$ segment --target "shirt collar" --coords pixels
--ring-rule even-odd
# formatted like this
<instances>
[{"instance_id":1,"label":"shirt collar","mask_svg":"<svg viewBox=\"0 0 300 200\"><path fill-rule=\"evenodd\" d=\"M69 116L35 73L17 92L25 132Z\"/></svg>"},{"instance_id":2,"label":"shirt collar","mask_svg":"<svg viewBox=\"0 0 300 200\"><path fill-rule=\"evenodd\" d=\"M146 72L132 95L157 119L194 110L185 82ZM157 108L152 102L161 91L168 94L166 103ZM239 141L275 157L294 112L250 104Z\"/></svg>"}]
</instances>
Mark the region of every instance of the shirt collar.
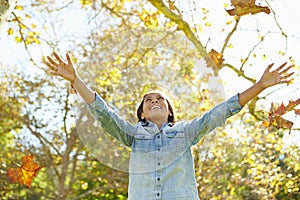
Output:
<instances>
[{"instance_id":1,"label":"shirt collar","mask_svg":"<svg viewBox=\"0 0 300 200\"><path fill-rule=\"evenodd\" d=\"M154 124L152 122L147 120L148 121L140 121L141 125L141 126L145 127L146 126L150 126L150 124ZM166 126L167 124L169 127L173 127L173 124L171 123L164 123L162 126L162 128Z\"/></svg>"}]
</instances>

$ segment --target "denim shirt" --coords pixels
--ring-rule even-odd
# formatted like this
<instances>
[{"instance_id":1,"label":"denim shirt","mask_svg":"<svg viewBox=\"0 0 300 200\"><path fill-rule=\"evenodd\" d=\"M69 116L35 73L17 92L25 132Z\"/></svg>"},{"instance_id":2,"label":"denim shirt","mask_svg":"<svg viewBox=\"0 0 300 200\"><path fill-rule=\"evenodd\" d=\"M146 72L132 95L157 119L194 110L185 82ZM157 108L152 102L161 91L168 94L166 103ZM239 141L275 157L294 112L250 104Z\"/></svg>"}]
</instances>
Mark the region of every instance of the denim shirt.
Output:
<instances>
[{"instance_id":1,"label":"denim shirt","mask_svg":"<svg viewBox=\"0 0 300 200\"><path fill-rule=\"evenodd\" d=\"M129 200L180 200L199 200L197 186L195 176L194 163L191 151L191 146L196 144L207 134L217 127L223 126L227 118L239 112L242 108L238 101L238 94L219 104L202 116L189 121L180 121L173 124L163 124L160 129L153 123L149 121L145 122L139 122L135 125L130 124L110 108L98 94L96 94L96 100L89 105L89 109L104 130L110 135L125 145L132 148L130 159L128 197Z\"/></svg>"}]
</instances>

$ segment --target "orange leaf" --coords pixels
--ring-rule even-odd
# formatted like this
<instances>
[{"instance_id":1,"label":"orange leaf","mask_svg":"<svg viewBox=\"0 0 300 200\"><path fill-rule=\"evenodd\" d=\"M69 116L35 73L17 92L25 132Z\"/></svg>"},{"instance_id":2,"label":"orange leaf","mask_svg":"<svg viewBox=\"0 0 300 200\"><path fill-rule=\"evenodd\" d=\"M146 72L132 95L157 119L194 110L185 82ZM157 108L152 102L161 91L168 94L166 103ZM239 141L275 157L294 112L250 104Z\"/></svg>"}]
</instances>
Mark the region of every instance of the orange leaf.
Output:
<instances>
[{"instance_id":1,"label":"orange leaf","mask_svg":"<svg viewBox=\"0 0 300 200\"><path fill-rule=\"evenodd\" d=\"M283 115L287 112L294 110L294 108L300 104L300 99L294 101L290 100L289 101L289 102L287 106L286 106L282 103L274 112L274 113L279 115Z\"/></svg>"},{"instance_id":2,"label":"orange leaf","mask_svg":"<svg viewBox=\"0 0 300 200\"><path fill-rule=\"evenodd\" d=\"M273 112L276 114L280 115L284 115L286 113L287 109L284 105L283 103Z\"/></svg>"},{"instance_id":3,"label":"orange leaf","mask_svg":"<svg viewBox=\"0 0 300 200\"><path fill-rule=\"evenodd\" d=\"M292 125L293 127L293 122L290 121L285 119L282 117L280 116L282 115L289 111L294 110L297 115L297 109L293 109L299 104L300 104L300 99L299 99L295 101L291 101L290 99L288 106L284 106L283 102L276 110L273 109L274 105L272 102L271 107L268 118L269 119L268 123L263 123L263 125L270 126L274 126L278 129L284 128L288 128L289 129L289 133L291 133Z\"/></svg>"},{"instance_id":4,"label":"orange leaf","mask_svg":"<svg viewBox=\"0 0 300 200\"><path fill-rule=\"evenodd\" d=\"M213 49L211 49L207 56L205 58L207 66L212 68L215 74L216 75L217 75L219 70L221 69L223 65L223 61L224 61L222 53L220 53L216 51Z\"/></svg>"},{"instance_id":5,"label":"orange leaf","mask_svg":"<svg viewBox=\"0 0 300 200\"><path fill-rule=\"evenodd\" d=\"M266 127L269 127L270 126L270 122L266 121L262 121L262 125Z\"/></svg>"},{"instance_id":6,"label":"orange leaf","mask_svg":"<svg viewBox=\"0 0 300 200\"><path fill-rule=\"evenodd\" d=\"M294 109L294 108L300 104L300 97L298 100L292 101L290 99L288 106L287 104L288 111L290 111Z\"/></svg>"},{"instance_id":7,"label":"orange leaf","mask_svg":"<svg viewBox=\"0 0 300 200\"><path fill-rule=\"evenodd\" d=\"M289 129L289 133L291 133L292 125L293 127L293 122L290 121L285 119L278 115L275 115L273 119L274 121L273 120L273 125L275 125L277 129L284 128L285 128Z\"/></svg>"},{"instance_id":8,"label":"orange leaf","mask_svg":"<svg viewBox=\"0 0 300 200\"><path fill-rule=\"evenodd\" d=\"M233 7L235 8L226 10L229 15L234 16L241 16L246 15L250 13L254 15L255 14L262 12L269 14L270 13L270 9L267 7L255 5L255 0L231 0L231 3Z\"/></svg>"},{"instance_id":9,"label":"orange leaf","mask_svg":"<svg viewBox=\"0 0 300 200\"><path fill-rule=\"evenodd\" d=\"M294 111L296 115L300 115L300 109L294 109Z\"/></svg>"},{"instance_id":10,"label":"orange leaf","mask_svg":"<svg viewBox=\"0 0 300 200\"><path fill-rule=\"evenodd\" d=\"M22 164L21 166L17 168L13 168L9 169L7 173L10 181L12 183L17 183L25 185L29 188L30 188L32 182L34 177L36 176L38 172L42 167L37 164L34 160L34 158L32 155L22 156Z\"/></svg>"}]
</instances>

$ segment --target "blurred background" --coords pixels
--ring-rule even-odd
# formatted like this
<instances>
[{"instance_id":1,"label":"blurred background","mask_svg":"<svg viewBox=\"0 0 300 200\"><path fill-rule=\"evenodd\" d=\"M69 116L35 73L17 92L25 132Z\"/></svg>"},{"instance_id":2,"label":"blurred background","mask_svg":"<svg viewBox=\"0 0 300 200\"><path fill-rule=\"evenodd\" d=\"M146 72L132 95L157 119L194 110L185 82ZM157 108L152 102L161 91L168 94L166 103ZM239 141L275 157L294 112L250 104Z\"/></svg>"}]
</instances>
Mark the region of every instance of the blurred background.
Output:
<instances>
[{"instance_id":1,"label":"blurred background","mask_svg":"<svg viewBox=\"0 0 300 200\"><path fill-rule=\"evenodd\" d=\"M237 115L228 119L226 125L206 136L193 150L200 199L300 199L300 127L299 112L300 62L299 53L300 35L298 27L300 23L299 1L291 0L234 1L234 6L230 1L204 0L167 0L163 1L143 0L107 0L25 1L19 0L6 21L1 21L0 44L0 147L0 199L127 199L128 173L126 169L130 150L109 138L94 122L81 98L70 93L68 83L60 78L51 76L45 62L45 57L56 51L65 59L65 53L69 51L82 79L128 121L136 123L135 111L144 93L151 89L162 89L169 94L176 109L176 120L189 119L201 115L218 103L248 88L258 80L267 66L273 62L275 68L286 62L294 67L294 81L288 85L284 84L267 89L251 102ZM43 167L34 179L30 187L10 182L7 173L9 169L20 167L23 155L33 155L37 163ZM213 65L208 67L204 60L210 54ZM227 11L235 8L235 15L230 15ZM271 13L266 13L261 7L267 7Z\"/></svg>"}]
</instances>

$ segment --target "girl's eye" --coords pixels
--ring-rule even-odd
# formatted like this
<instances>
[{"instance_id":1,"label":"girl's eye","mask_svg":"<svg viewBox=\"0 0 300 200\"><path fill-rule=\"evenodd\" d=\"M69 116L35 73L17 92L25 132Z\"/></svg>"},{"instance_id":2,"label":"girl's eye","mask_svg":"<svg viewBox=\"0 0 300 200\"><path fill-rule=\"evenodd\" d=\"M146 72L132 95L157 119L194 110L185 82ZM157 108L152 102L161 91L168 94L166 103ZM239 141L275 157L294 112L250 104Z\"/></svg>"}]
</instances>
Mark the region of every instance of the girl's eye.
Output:
<instances>
[{"instance_id":1,"label":"girl's eye","mask_svg":"<svg viewBox=\"0 0 300 200\"><path fill-rule=\"evenodd\" d=\"M144 101L148 102L152 100L151 99L147 99Z\"/></svg>"}]
</instances>

